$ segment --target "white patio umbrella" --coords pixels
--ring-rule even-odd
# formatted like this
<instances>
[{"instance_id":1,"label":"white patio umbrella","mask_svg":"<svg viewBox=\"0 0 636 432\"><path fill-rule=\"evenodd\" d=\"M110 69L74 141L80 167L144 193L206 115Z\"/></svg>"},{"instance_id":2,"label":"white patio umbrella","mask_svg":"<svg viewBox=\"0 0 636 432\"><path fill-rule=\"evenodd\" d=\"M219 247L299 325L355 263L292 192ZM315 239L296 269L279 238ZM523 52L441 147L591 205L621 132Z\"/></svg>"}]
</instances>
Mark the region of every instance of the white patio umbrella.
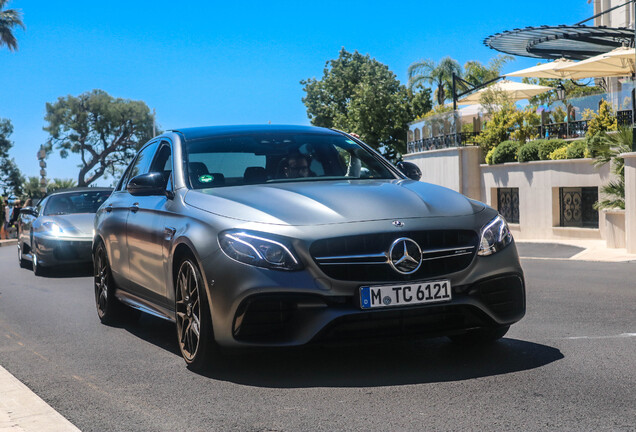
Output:
<instances>
[{"instance_id":1,"label":"white patio umbrella","mask_svg":"<svg viewBox=\"0 0 636 432\"><path fill-rule=\"evenodd\" d=\"M507 93L508 97L514 101L526 99L551 90L554 88L550 87L522 83L506 80L502 80L467 96L459 100L458 103L463 104L475 104L480 102L480 99L484 92L490 90L501 91Z\"/></svg>"},{"instance_id":2,"label":"white patio umbrella","mask_svg":"<svg viewBox=\"0 0 636 432\"><path fill-rule=\"evenodd\" d=\"M627 76L633 74L635 70L635 48L621 47L604 54L598 55L571 65L565 66L558 70L562 72L575 74L580 78L609 77L612 76Z\"/></svg>"},{"instance_id":3,"label":"white patio umbrella","mask_svg":"<svg viewBox=\"0 0 636 432\"><path fill-rule=\"evenodd\" d=\"M505 75L508 77L526 77L539 78L562 79L574 79L571 72L565 72L560 69L566 66L570 66L576 64L577 62L563 58L528 68L507 74Z\"/></svg>"}]
</instances>

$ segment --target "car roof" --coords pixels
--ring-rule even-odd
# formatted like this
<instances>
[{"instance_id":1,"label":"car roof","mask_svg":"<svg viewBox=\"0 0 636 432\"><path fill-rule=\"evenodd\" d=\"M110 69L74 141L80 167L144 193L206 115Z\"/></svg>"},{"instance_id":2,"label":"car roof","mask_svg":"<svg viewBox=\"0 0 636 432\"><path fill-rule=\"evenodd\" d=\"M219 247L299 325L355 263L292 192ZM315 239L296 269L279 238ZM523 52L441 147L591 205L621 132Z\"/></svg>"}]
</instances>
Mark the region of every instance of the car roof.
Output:
<instances>
[{"instance_id":1,"label":"car roof","mask_svg":"<svg viewBox=\"0 0 636 432\"><path fill-rule=\"evenodd\" d=\"M200 127L175 129L170 131L180 133L187 141L226 135L258 133L307 133L330 134L335 134L340 135L339 132L329 129L320 127L308 126L280 125L241 125L219 126Z\"/></svg>"}]
</instances>

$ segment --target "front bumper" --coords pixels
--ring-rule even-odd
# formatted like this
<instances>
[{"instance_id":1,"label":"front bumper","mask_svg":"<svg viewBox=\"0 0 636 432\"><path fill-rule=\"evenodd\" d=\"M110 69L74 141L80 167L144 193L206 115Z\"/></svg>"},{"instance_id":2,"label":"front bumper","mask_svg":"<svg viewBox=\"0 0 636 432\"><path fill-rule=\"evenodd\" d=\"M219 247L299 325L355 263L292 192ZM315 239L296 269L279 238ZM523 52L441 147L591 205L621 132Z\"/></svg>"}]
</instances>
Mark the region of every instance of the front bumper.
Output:
<instances>
[{"instance_id":1,"label":"front bumper","mask_svg":"<svg viewBox=\"0 0 636 432\"><path fill-rule=\"evenodd\" d=\"M61 264L68 264L92 262L92 238L76 238L72 237L64 238L54 237L39 235L34 235L33 242L33 249L32 253L37 253L38 257L38 264L42 266L51 266Z\"/></svg>"},{"instance_id":2,"label":"front bumper","mask_svg":"<svg viewBox=\"0 0 636 432\"><path fill-rule=\"evenodd\" d=\"M525 283L514 243L498 253L487 257L476 256L468 267L462 271L433 278L450 280L453 292L452 300L445 303L382 309L362 310L359 305L359 287L370 283L341 281L328 278L316 268L310 267L298 272L283 272L251 267L228 259L221 252L206 260L204 272L208 277L214 333L218 344L225 346L295 346L318 340L341 339L361 339L418 335L433 336L457 334L473 328L509 325L520 320L525 314ZM223 280L213 280L214 268L225 268Z\"/></svg>"}]
</instances>

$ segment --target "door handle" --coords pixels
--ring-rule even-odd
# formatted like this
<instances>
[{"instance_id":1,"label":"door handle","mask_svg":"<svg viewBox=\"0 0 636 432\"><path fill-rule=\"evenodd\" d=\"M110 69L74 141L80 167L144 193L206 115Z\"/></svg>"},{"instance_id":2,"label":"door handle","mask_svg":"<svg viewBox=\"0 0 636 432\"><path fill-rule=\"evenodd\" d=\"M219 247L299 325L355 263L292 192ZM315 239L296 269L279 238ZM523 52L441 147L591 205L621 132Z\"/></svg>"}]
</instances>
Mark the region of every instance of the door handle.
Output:
<instances>
[{"instance_id":1,"label":"door handle","mask_svg":"<svg viewBox=\"0 0 636 432\"><path fill-rule=\"evenodd\" d=\"M139 203L135 203L131 206L130 205L129 210L134 213L136 213L139 209Z\"/></svg>"},{"instance_id":2,"label":"door handle","mask_svg":"<svg viewBox=\"0 0 636 432\"><path fill-rule=\"evenodd\" d=\"M107 205L104 209L105 211L109 213L112 212L113 208L112 204Z\"/></svg>"}]
</instances>

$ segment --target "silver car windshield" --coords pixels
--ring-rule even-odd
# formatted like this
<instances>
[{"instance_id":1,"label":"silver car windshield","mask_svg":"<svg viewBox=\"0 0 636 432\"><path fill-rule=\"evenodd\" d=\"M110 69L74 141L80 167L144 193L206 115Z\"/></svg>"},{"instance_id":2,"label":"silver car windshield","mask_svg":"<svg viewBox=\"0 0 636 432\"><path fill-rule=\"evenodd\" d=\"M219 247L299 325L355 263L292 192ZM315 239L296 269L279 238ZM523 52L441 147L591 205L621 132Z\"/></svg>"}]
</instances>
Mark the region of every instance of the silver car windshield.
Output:
<instances>
[{"instance_id":1,"label":"silver car windshield","mask_svg":"<svg viewBox=\"0 0 636 432\"><path fill-rule=\"evenodd\" d=\"M341 179L353 180L376 179L393 179L398 178L378 157L347 137L342 135L277 133L273 134L262 133L229 136L190 142L186 144L188 163L188 176L192 187L196 189L266 183L298 181L319 181Z\"/></svg>"},{"instance_id":2,"label":"silver car windshield","mask_svg":"<svg viewBox=\"0 0 636 432\"><path fill-rule=\"evenodd\" d=\"M91 191L85 192L66 193L50 196L46 204L44 211L44 216L81 213L95 213L101 205L110 195L110 191Z\"/></svg>"}]
</instances>

